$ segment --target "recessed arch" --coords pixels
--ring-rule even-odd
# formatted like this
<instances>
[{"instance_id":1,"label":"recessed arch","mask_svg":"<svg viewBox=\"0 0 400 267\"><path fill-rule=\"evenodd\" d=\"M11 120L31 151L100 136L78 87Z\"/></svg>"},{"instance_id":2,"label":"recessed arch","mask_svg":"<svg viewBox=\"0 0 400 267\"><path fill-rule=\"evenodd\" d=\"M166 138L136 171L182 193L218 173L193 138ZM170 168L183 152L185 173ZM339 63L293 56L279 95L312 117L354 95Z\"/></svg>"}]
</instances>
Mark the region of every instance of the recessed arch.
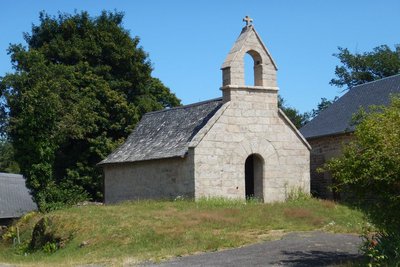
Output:
<instances>
[{"instance_id":1,"label":"recessed arch","mask_svg":"<svg viewBox=\"0 0 400 267\"><path fill-rule=\"evenodd\" d=\"M264 160L261 155L257 154L251 154L246 158L245 165L245 195L246 199L251 198L256 198L263 202L263 198L264 168Z\"/></svg>"}]
</instances>

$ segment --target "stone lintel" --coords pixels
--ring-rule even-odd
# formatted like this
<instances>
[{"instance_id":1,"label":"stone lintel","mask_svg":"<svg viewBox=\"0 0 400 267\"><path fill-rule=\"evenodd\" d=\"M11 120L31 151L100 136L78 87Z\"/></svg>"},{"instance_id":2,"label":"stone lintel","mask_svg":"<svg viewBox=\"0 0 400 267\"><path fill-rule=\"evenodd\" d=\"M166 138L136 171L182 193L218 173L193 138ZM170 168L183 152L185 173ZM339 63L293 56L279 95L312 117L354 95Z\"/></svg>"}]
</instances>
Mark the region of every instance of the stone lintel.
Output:
<instances>
[{"instance_id":1,"label":"stone lintel","mask_svg":"<svg viewBox=\"0 0 400 267\"><path fill-rule=\"evenodd\" d=\"M277 92L279 89L279 87L273 87L255 86L245 86L231 85L221 86L220 90L224 91L225 90L241 90L256 91L260 91Z\"/></svg>"}]
</instances>

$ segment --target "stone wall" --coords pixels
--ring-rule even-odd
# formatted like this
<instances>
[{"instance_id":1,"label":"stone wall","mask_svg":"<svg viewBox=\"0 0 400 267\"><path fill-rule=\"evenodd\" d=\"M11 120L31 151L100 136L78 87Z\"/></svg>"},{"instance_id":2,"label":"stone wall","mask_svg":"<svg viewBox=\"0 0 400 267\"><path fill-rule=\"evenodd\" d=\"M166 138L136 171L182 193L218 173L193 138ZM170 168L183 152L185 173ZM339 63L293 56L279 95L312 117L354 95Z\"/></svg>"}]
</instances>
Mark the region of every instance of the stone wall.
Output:
<instances>
[{"instance_id":1,"label":"stone wall","mask_svg":"<svg viewBox=\"0 0 400 267\"><path fill-rule=\"evenodd\" d=\"M332 199L339 200L340 196L338 193L334 192L329 188L333 182L332 176L328 172L322 173L317 172L318 168L322 167L325 162L334 157L340 156L342 152L343 145L351 141L352 139L352 134L343 134L339 135L331 136L310 139L308 141L312 148L310 162L311 182L311 191L314 196L327 199Z\"/></svg>"},{"instance_id":2,"label":"stone wall","mask_svg":"<svg viewBox=\"0 0 400 267\"><path fill-rule=\"evenodd\" d=\"M177 197L194 197L193 156L193 152L191 149L185 158L172 158L137 162L131 163L109 164L104 165L104 201L106 204L129 200L152 199L173 199Z\"/></svg>"},{"instance_id":3,"label":"stone wall","mask_svg":"<svg viewBox=\"0 0 400 267\"><path fill-rule=\"evenodd\" d=\"M195 137L191 145L195 148L194 152L195 172L195 197L212 196L220 196L232 198L245 198L245 161L250 154L257 154L264 160L263 173L263 201L268 202L285 200L291 190L300 188L309 193L310 180L309 163L310 155L308 144L290 122L277 108L277 91L258 87L223 87L223 92L226 103L219 111Z\"/></svg>"}]
</instances>

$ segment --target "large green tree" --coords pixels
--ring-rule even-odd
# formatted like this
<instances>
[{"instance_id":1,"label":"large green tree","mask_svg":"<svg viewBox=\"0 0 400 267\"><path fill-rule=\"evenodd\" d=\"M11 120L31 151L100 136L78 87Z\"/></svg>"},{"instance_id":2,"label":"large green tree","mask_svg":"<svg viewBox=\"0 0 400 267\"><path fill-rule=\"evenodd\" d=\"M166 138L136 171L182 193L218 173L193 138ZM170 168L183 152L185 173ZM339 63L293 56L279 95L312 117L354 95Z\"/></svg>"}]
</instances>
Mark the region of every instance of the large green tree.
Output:
<instances>
[{"instance_id":1,"label":"large green tree","mask_svg":"<svg viewBox=\"0 0 400 267\"><path fill-rule=\"evenodd\" d=\"M333 55L341 61L341 66L336 66L335 71L336 78L332 79L329 84L340 87L346 86L347 88L351 88L357 85L383 78L400 73L400 45L396 45L393 51L388 45L382 45L373 49L373 52L356 53L352 54L347 48L338 47L339 52Z\"/></svg>"},{"instance_id":2,"label":"large green tree","mask_svg":"<svg viewBox=\"0 0 400 267\"><path fill-rule=\"evenodd\" d=\"M31 33L24 33L26 47L21 44L10 45L9 51L15 72L1 77L0 86L3 99L2 107L6 112L6 123L7 135L13 145L16 159L35 199L42 209L50 209L66 203L72 203L86 199L98 200L102 198L102 181L100 172L95 165L122 142L145 112L180 105L179 101L162 82L151 75L152 67L147 54L139 45L139 37L131 37L129 32L122 27L123 13L103 11L98 17L92 17L86 12L50 16L44 12L40 13L40 24L32 26Z\"/></svg>"}]
</instances>

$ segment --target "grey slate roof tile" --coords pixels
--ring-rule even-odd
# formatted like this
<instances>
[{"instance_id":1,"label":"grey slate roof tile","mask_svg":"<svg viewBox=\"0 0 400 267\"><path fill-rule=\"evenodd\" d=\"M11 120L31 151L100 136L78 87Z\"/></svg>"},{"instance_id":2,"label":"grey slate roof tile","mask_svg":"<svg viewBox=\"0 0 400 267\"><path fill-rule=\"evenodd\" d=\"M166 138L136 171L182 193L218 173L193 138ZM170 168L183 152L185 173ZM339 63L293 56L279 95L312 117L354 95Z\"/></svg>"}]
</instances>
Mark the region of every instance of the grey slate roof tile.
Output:
<instances>
[{"instance_id":1,"label":"grey slate roof tile","mask_svg":"<svg viewBox=\"0 0 400 267\"><path fill-rule=\"evenodd\" d=\"M0 219L11 218L17 218L21 216L25 213L37 209L36 205L33 201L29 192L25 185L25 180L22 175L5 173L0 173Z\"/></svg>"},{"instance_id":2,"label":"grey slate roof tile","mask_svg":"<svg viewBox=\"0 0 400 267\"><path fill-rule=\"evenodd\" d=\"M338 134L354 131L354 125L351 124L353 115L359 111L360 107L362 107L367 110L370 105L388 105L390 102L390 95L400 94L400 74L396 75L385 78L353 87L345 94L316 117L300 129L301 132L305 138L313 138Z\"/></svg>"},{"instance_id":3,"label":"grey slate roof tile","mask_svg":"<svg viewBox=\"0 0 400 267\"><path fill-rule=\"evenodd\" d=\"M126 142L113 152L105 159L99 163L99 165L113 163L130 162L175 157L184 157L188 150L188 145L196 134L208 121L222 105L222 98L218 98L189 105L147 113L143 116L141 120L127 139Z\"/></svg>"}]
</instances>

